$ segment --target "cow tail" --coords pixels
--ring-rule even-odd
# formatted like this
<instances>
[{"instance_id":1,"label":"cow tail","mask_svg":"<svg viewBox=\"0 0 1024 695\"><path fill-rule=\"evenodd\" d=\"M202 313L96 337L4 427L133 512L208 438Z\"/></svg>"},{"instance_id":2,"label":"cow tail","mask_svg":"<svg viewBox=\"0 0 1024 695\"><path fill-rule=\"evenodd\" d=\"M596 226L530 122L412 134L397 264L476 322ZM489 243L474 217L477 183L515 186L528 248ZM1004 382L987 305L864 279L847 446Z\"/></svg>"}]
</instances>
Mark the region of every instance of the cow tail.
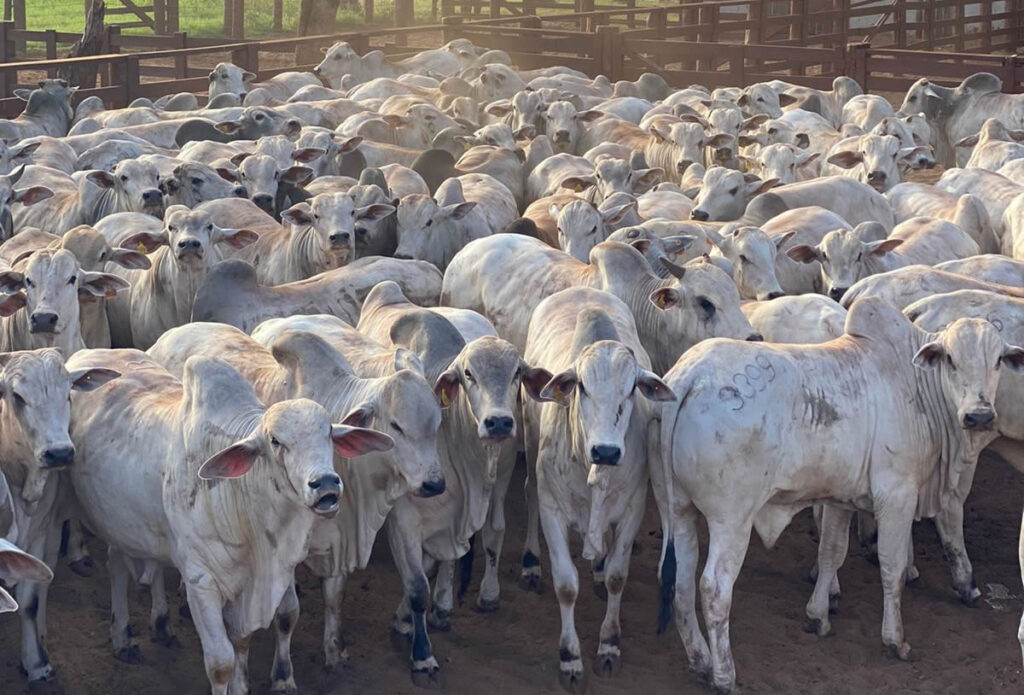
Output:
<instances>
[{"instance_id":1,"label":"cow tail","mask_svg":"<svg viewBox=\"0 0 1024 695\"><path fill-rule=\"evenodd\" d=\"M674 539L668 538L664 544L660 575L660 602L657 629L657 634L663 634L673 618L673 606L674 602L677 568L674 545Z\"/></svg>"},{"instance_id":2,"label":"cow tail","mask_svg":"<svg viewBox=\"0 0 1024 695\"><path fill-rule=\"evenodd\" d=\"M457 591L457 600L461 604L472 580L476 540L476 535L470 538L469 549L459 560L459 581Z\"/></svg>"},{"instance_id":3,"label":"cow tail","mask_svg":"<svg viewBox=\"0 0 1024 695\"><path fill-rule=\"evenodd\" d=\"M657 630L657 634L663 634L673 618L677 569L676 554L674 544L674 512L675 508L672 457L674 427L683 406L689 395L692 386L684 381L682 391L676 393L678 400L664 405L661 413L660 434L659 440L663 478L665 486L666 509L662 511L663 538L661 563L659 576L660 588L660 600Z\"/></svg>"}]
</instances>

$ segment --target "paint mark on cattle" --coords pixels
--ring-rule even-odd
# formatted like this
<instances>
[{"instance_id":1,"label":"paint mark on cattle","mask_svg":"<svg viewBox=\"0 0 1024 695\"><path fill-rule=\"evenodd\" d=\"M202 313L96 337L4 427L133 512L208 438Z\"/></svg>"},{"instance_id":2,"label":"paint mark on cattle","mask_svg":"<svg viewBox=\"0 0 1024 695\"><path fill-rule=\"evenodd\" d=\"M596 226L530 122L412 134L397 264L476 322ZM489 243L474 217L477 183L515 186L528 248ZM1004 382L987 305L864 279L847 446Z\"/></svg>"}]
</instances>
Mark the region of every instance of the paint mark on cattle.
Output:
<instances>
[{"instance_id":1,"label":"paint mark on cattle","mask_svg":"<svg viewBox=\"0 0 1024 695\"><path fill-rule=\"evenodd\" d=\"M487 556L489 565L492 567L495 567L497 563L497 556L495 550L489 548L485 549Z\"/></svg>"},{"instance_id":2,"label":"paint mark on cattle","mask_svg":"<svg viewBox=\"0 0 1024 695\"><path fill-rule=\"evenodd\" d=\"M722 402L729 403L734 411L741 410L748 401L756 397L758 393L764 392L769 384L773 382L776 376L776 371L768 357L763 354L758 354L753 362L745 365L742 370L733 374L731 378L731 385L723 386L719 391L719 397Z\"/></svg>"},{"instance_id":3,"label":"paint mark on cattle","mask_svg":"<svg viewBox=\"0 0 1024 695\"><path fill-rule=\"evenodd\" d=\"M607 578L607 588L609 593L616 595L621 593L624 587L625 581L624 577L618 575L614 575Z\"/></svg>"},{"instance_id":4,"label":"paint mark on cattle","mask_svg":"<svg viewBox=\"0 0 1024 695\"><path fill-rule=\"evenodd\" d=\"M827 398L823 391L819 391L812 393L804 390L804 418L810 421L812 425L825 427L829 426L840 419L839 413Z\"/></svg>"},{"instance_id":5,"label":"paint mark on cattle","mask_svg":"<svg viewBox=\"0 0 1024 695\"><path fill-rule=\"evenodd\" d=\"M576 589L571 586L561 586L563 587L558 587L557 592L558 599L561 604L571 604L575 602L577 595Z\"/></svg>"}]
</instances>

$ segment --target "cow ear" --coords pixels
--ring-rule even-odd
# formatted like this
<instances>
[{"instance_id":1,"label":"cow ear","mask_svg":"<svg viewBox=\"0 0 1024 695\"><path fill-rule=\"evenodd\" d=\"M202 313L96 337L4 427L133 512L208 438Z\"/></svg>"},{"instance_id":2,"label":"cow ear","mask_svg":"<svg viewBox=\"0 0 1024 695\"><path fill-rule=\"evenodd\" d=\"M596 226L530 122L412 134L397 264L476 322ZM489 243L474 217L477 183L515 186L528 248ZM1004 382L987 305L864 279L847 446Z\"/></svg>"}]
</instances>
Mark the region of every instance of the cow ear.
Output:
<instances>
[{"instance_id":1,"label":"cow ear","mask_svg":"<svg viewBox=\"0 0 1024 695\"><path fill-rule=\"evenodd\" d=\"M395 350L394 359L394 368L396 372L405 369L413 372L421 376L425 377L425 369L419 357L413 352L404 348L400 348Z\"/></svg>"},{"instance_id":2,"label":"cow ear","mask_svg":"<svg viewBox=\"0 0 1024 695\"><path fill-rule=\"evenodd\" d=\"M7 541L0 540L0 578L9 584L13 584L22 581L29 581L41 583L47 583L53 580L53 573L45 563ZM0 606L0 611L4 610Z\"/></svg>"},{"instance_id":3,"label":"cow ear","mask_svg":"<svg viewBox=\"0 0 1024 695\"><path fill-rule=\"evenodd\" d=\"M663 180L664 176L664 169L656 166L655 168L641 169L634 171L634 190L640 189L647 190Z\"/></svg>"},{"instance_id":4,"label":"cow ear","mask_svg":"<svg viewBox=\"0 0 1024 695\"><path fill-rule=\"evenodd\" d=\"M0 299L0 317L10 317L27 304L27 297L21 293L17 293Z\"/></svg>"},{"instance_id":5,"label":"cow ear","mask_svg":"<svg viewBox=\"0 0 1024 695\"><path fill-rule=\"evenodd\" d=\"M364 138L360 136L355 136L347 139L338 146L337 154L347 154L357 149L363 142Z\"/></svg>"},{"instance_id":6,"label":"cow ear","mask_svg":"<svg viewBox=\"0 0 1024 695\"><path fill-rule=\"evenodd\" d=\"M808 134L804 133L797 133L795 136L795 143L797 147L802 149L806 149L810 147L810 138Z\"/></svg>"},{"instance_id":7,"label":"cow ear","mask_svg":"<svg viewBox=\"0 0 1024 695\"><path fill-rule=\"evenodd\" d=\"M119 372L113 370L101 368L94 368L90 369L83 369L73 370L69 373L73 390L84 392L92 391L121 376Z\"/></svg>"},{"instance_id":8,"label":"cow ear","mask_svg":"<svg viewBox=\"0 0 1024 695\"><path fill-rule=\"evenodd\" d=\"M879 241L869 242L865 244L868 253L874 256L881 256L892 251L904 242L902 239L893 239L884 239Z\"/></svg>"},{"instance_id":9,"label":"cow ear","mask_svg":"<svg viewBox=\"0 0 1024 695\"><path fill-rule=\"evenodd\" d=\"M579 193L596 184L596 180L592 177L588 176L573 176L565 179L560 183L560 187Z\"/></svg>"},{"instance_id":10,"label":"cow ear","mask_svg":"<svg viewBox=\"0 0 1024 695\"><path fill-rule=\"evenodd\" d=\"M99 170L89 171L86 177L89 181L98 186L105 189L113 188L115 185L115 180L112 174L109 172Z\"/></svg>"},{"instance_id":11,"label":"cow ear","mask_svg":"<svg viewBox=\"0 0 1024 695\"><path fill-rule=\"evenodd\" d=\"M253 153L245 152L241 152L231 157L229 161L236 167L240 166L242 162L253 155ZM222 174L222 178L230 180L234 180L227 177ZM226 172L230 170L225 169Z\"/></svg>"},{"instance_id":12,"label":"cow ear","mask_svg":"<svg viewBox=\"0 0 1024 695\"><path fill-rule=\"evenodd\" d=\"M306 203L299 203L287 209L281 213L282 221L289 223L296 226L313 225L312 211Z\"/></svg>"},{"instance_id":13,"label":"cow ear","mask_svg":"<svg viewBox=\"0 0 1024 695\"><path fill-rule=\"evenodd\" d=\"M796 230L792 230L784 234L774 237L773 241L777 251L778 250L781 249L782 245L796 234Z\"/></svg>"},{"instance_id":14,"label":"cow ear","mask_svg":"<svg viewBox=\"0 0 1024 695\"><path fill-rule=\"evenodd\" d=\"M161 246L169 244L169 238L164 230L158 233L148 232L140 232L129 236L120 242L120 247L124 249L134 249L141 253L151 253Z\"/></svg>"},{"instance_id":15,"label":"cow ear","mask_svg":"<svg viewBox=\"0 0 1024 695\"><path fill-rule=\"evenodd\" d=\"M746 131L754 130L759 127L764 123L770 120L770 116L763 114L759 114L746 119L741 126L741 130Z\"/></svg>"},{"instance_id":16,"label":"cow ear","mask_svg":"<svg viewBox=\"0 0 1024 695\"><path fill-rule=\"evenodd\" d=\"M228 134L234 134L241 130L242 127L240 123L236 121L226 121L215 124L214 128L223 133Z\"/></svg>"},{"instance_id":17,"label":"cow ear","mask_svg":"<svg viewBox=\"0 0 1024 695\"><path fill-rule=\"evenodd\" d=\"M204 480L227 479L239 478L247 473L252 468L261 449L257 440L253 438L248 438L232 445L215 454L203 463L198 472L199 478Z\"/></svg>"},{"instance_id":18,"label":"cow ear","mask_svg":"<svg viewBox=\"0 0 1024 695\"><path fill-rule=\"evenodd\" d=\"M975 134L961 139L954 144L954 147L960 148L963 147L973 147L977 145L979 141L979 134Z\"/></svg>"},{"instance_id":19,"label":"cow ear","mask_svg":"<svg viewBox=\"0 0 1024 695\"><path fill-rule=\"evenodd\" d=\"M461 203L445 206L444 210L449 213L450 217L456 220L460 220L467 216L476 206L476 202L465 202Z\"/></svg>"},{"instance_id":20,"label":"cow ear","mask_svg":"<svg viewBox=\"0 0 1024 695\"><path fill-rule=\"evenodd\" d=\"M1000 359L1002 364L1007 364L1014 372L1024 372L1024 349L1016 346L1008 346L1002 354Z\"/></svg>"},{"instance_id":21,"label":"cow ear","mask_svg":"<svg viewBox=\"0 0 1024 695\"><path fill-rule=\"evenodd\" d=\"M936 342L930 342L921 347L914 356L912 361L914 365L920 368L935 368L940 364L945 353L944 349L940 343Z\"/></svg>"},{"instance_id":22,"label":"cow ear","mask_svg":"<svg viewBox=\"0 0 1024 695\"><path fill-rule=\"evenodd\" d=\"M641 253L645 255L650 248L651 244L651 239L637 239L629 243L636 249Z\"/></svg>"},{"instance_id":23,"label":"cow ear","mask_svg":"<svg viewBox=\"0 0 1024 695\"><path fill-rule=\"evenodd\" d=\"M803 167L817 159L821 153L819 152L802 152L796 156L796 163L797 167Z\"/></svg>"},{"instance_id":24,"label":"cow ear","mask_svg":"<svg viewBox=\"0 0 1024 695\"><path fill-rule=\"evenodd\" d=\"M364 402L349 412L342 420L343 425L355 427L368 427L375 413L375 406L370 402Z\"/></svg>"},{"instance_id":25,"label":"cow ear","mask_svg":"<svg viewBox=\"0 0 1024 695\"><path fill-rule=\"evenodd\" d=\"M652 372L645 370L640 370L636 381L636 385L639 390L648 400L662 402L677 400L675 394L668 385Z\"/></svg>"},{"instance_id":26,"label":"cow ear","mask_svg":"<svg viewBox=\"0 0 1024 695\"><path fill-rule=\"evenodd\" d=\"M715 148L724 147L736 141L736 137L731 134L723 133L719 133L709 138L705 138L704 145L710 147Z\"/></svg>"},{"instance_id":27,"label":"cow ear","mask_svg":"<svg viewBox=\"0 0 1024 695\"><path fill-rule=\"evenodd\" d=\"M826 161L831 164L847 169L853 168L862 162L863 158L860 153L848 150L843 150L831 155Z\"/></svg>"},{"instance_id":28,"label":"cow ear","mask_svg":"<svg viewBox=\"0 0 1024 695\"><path fill-rule=\"evenodd\" d=\"M613 225L619 223L627 213L635 208L637 203L635 201L631 201L622 205L600 212L601 217L606 224Z\"/></svg>"},{"instance_id":29,"label":"cow ear","mask_svg":"<svg viewBox=\"0 0 1024 695\"><path fill-rule=\"evenodd\" d=\"M331 431L331 437L334 451L339 456L351 458L375 451L387 451L393 448L394 443L391 437L375 430L339 424L333 424Z\"/></svg>"},{"instance_id":30,"label":"cow ear","mask_svg":"<svg viewBox=\"0 0 1024 695\"><path fill-rule=\"evenodd\" d=\"M751 198L764 193L779 184L779 180L776 178L762 180L756 180L746 184L745 189L747 195Z\"/></svg>"},{"instance_id":31,"label":"cow ear","mask_svg":"<svg viewBox=\"0 0 1024 695\"><path fill-rule=\"evenodd\" d=\"M442 408L447 408L453 403L458 394L461 384L457 371L450 369L440 375L435 385L434 390L435 394L438 398Z\"/></svg>"},{"instance_id":32,"label":"cow ear","mask_svg":"<svg viewBox=\"0 0 1024 695\"><path fill-rule=\"evenodd\" d=\"M795 261L803 263L811 263L820 260L820 252L816 246L803 244L792 247L786 251L787 256Z\"/></svg>"},{"instance_id":33,"label":"cow ear","mask_svg":"<svg viewBox=\"0 0 1024 695\"><path fill-rule=\"evenodd\" d=\"M39 142L24 144L20 148L16 148L12 150L10 155L12 159L22 159L31 156L39 147L43 143Z\"/></svg>"},{"instance_id":34,"label":"cow ear","mask_svg":"<svg viewBox=\"0 0 1024 695\"><path fill-rule=\"evenodd\" d=\"M536 401L543 401L542 391L552 378L552 374L548 370L528 366L525 362L521 361L520 366L520 380L529 397Z\"/></svg>"},{"instance_id":35,"label":"cow ear","mask_svg":"<svg viewBox=\"0 0 1024 695\"><path fill-rule=\"evenodd\" d=\"M294 161L304 163L309 163L326 154L326 150L320 148L310 147L294 149L291 156Z\"/></svg>"},{"instance_id":36,"label":"cow ear","mask_svg":"<svg viewBox=\"0 0 1024 695\"><path fill-rule=\"evenodd\" d=\"M676 255L683 252L693 244L697 237L690 235L674 235L662 239L664 249L667 254Z\"/></svg>"},{"instance_id":37,"label":"cow ear","mask_svg":"<svg viewBox=\"0 0 1024 695\"><path fill-rule=\"evenodd\" d=\"M219 176L224 179L228 181L236 183L239 182L239 176L236 170L229 169L225 167L218 167L216 170Z\"/></svg>"},{"instance_id":38,"label":"cow ear","mask_svg":"<svg viewBox=\"0 0 1024 695\"><path fill-rule=\"evenodd\" d=\"M579 382L577 374L574 369L571 368L559 374L553 376L541 391L540 396L543 401L547 401L554 402L564 407L568 406L569 400L573 390L575 389Z\"/></svg>"},{"instance_id":39,"label":"cow ear","mask_svg":"<svg viewBox=\"0 0 1024 695\"><path fill-rule=\"evenodd\" d=\"M243 82L251 82L257 80L257 75L251 72L247 71L243 71L242 78Z\"/></svg>"},{"instance_id":40,"label":"cow ear","mask_svg":"<svg viewBox=\"0 0 1024 695\"><path fill-rule=\"evenodd\" d=\"M0 294L14 295L20 292L24 289L24 277L22 273L10 269L5 271L0 271Z\"/></svg>"},{"instance_id":41,"label":"cow ear","mask_svg":"<svg viewBox=\"0 0 1024 695\"><path fill-rule=\"evenodd\" d=\"M505 99L491 103L485 108L485 112L489 114L500 118L511 112L513 108L509 100Z\"/></svg>"},{"instance_id":42,"label":"cow ear","mask_svg":"<svg viewBox=\"0 0 1024 695\"><path fill-rule=\"evenodd\" d=\"M12 197L12 202L17 202L23 205L28 206L53 197L54 193L50 188L42 186L33 186L28 188L15 191Z\"/></svg>"},{"instance_id":43,"label":"cow ear","mask_svg":"<svg viewBox=\"0 0 1024 695\"><path fill-rule=\"evenodd\" d=\"M12 94L16 97L22 100L27 102L31 95L31 90L22 88L13 90Z\"/></svg>"},{"instance_id":44,"label":"cow ear","mask_svg":"<svg viewBox=\"0 0 1024 695\"><path fill-rule=\"evenodd\" d=\"M216 230L214 234L213 242L218 243L223 242L235 249L240 249L250 245L259 239L259 235L257 233L247 229L221 229Z\"/></svg>"},{"instance_id":45,"label":"cow ear","mask_svg":"<svg viewBox=\"0 0 1024 695\"><path fill-rule=\"evenodd\" d=\"M798 98L789 94L783 93L779 95L779 101L780 107L784 107L789 106L795 104L798 100Z\"/></svg>"},{"instance_id":46,"label":"cow ear","mask_svg":"<svg viewBox=\"0 0 1024 695\"><path fill-rule=\"evenodd\" d=\"M146 255L137 251L124 249L113 249L109 255L108 260L121 266L130 269L147 269L151 267L151 262Z\"/></svg>"},{"instance_id":47,"label":"cow ear","mask_svg":"<svg viewBox=\"0 0 1024 695\"><path fill-rule=\"evenodd\" d=\"M579 112L574 116L575 120L586 123L590 123L599 119L606 115L601 111L592 109L585 111Z\"/></svg>"},{"instance_id":48,"label":"cow ear","mask_svg":"<svg viewBox=\"0 0 1024 695\"><path fill-rule=\"evenodd\" d=\"M660 131L657 126L653 125L648 128L650 135L654 138L657 143L661 143L666 141L668 139L663 132Z\"/></svg>"},{"instance_id":49,"label":"cow ear","mask_svg":"<svg viewBox=\"0 0 1024 695\"><path fill-rule=\"evenodd\" d=\"M280 180L294 185L303 185L313 176L314 172L310 167L296 165L290 167L282 172L281 171Z\"/></svg>"},{"instance_id":50,"label":"cow ear","mask_svg":"<svg viewBox=\"0 0 1024 695\"><path fill-rule=\"evenodd\" d=\"M396 211L396 207L388 204L374 204L357 209L355 212L356 219L363 219L373 221L382 219L392 214Z\"/></svg>"},{"instance_id":51,"label":"cow ear","mask_svg":"<svg viewBox=\"0 0 1024 695\"><path fill-rule=\"evenodd\" d=\"M120 277L112 274L86 271L81 273L78 285L79 296L94 297L109 299L114 298L118 292L130 288L129 282ZM139 254L144 259L148 262L148 258Z\"/></svg>"},{"instance_id":52,"label":"cow ear","mask_svg":"<svg viewBox=\"0 0 1024 695\"><path fill-rule=\"evenodd\" d=\"M384 121L389 126L395 129L399 128L407 124L409 119L400 115L394 114L385 114L380 116L380 119Z\"/></svg>"}]
</instances>

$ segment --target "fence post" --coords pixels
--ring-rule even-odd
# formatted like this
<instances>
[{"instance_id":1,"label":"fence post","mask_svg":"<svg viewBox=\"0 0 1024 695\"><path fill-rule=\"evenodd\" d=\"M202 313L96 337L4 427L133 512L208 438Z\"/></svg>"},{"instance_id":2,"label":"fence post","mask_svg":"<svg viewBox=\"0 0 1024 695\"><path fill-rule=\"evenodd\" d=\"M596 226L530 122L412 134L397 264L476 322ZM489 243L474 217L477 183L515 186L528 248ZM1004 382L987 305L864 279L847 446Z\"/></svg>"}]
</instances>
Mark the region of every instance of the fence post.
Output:
<instances>
[{"instance_id":1,"label":"fence post","mask_svg":"<svg viewBox=\"0 0 1024 695\"><path fill-rule=\"evenodd\" d=\"M459 31L459 27L462 22L462 18L455 16L445 16L441 18L442 26L443 43L447 43L458 37Z\"/></svg>"},{"instance_id":2,"label":"fence post","mask_svg":"<svg viewBox=\"0 0 1024 695\"><path fill-rule=\"evenodd\" d=\"M649 13L647 21L647 29L654 31L656 38L664 38L667 32L667 11L663 8L655 8Z\"/></svg>"},{"instance_id":3,"label":"fence post","mask_svg":"<svg viewBox=\"0 0 1024 695\"><path fill-rule=\"evenodd\" d=\"M0 23L0 97L6 97L10 94L9 90L10 86L8 78L8 71L2 66L8 63L14 62L14 46L8 34L13 30L13 21L4 21ZM13 82L17 82L16 77Z\"/></svg>"},{"instance_id":4,"label":"fence post","mask_svg":"<svg viewBox=\"0 0 1024 695\"><path fill-rule=\"evenodd\" d=\"M848 44L846 58L846 75L852 78L860 84L865 93L868 93L868 81L869 75L867 61L870 48L871 47L869 43Z\"/></svg>"},{"instance_id":5,"label":"fence post","mask_svg":"<svg viewBox=\"0 0 1024 695\"><path fill-rule=\"evenodd\" d=\"M414 2L411 0L395 0L394 9L394 23L396 27L401 27L412 26L415 22L415 13Z\"/></svg>"},{"instance_id":6,"label":"fence post","mask_svg":"<svg viewBox=\"0 0 1024 695\"><path fill-rule=\"evenodd\" d=\"M180 15L179 10L179 0L167 0L167 12L166 29L168 34L175 34L179 32L180 28L180 24L179 19Z\"/></svg>"},{"instance_id":7,"label":"fence post","mask_svg":"<svg viewBox=\"0 0 1024 695\"><path fill-rule=\"evenodd\" d=\"M925 22L925 45L923 48L926 50L933 50L935 41L935 8L929 4L920 10L924 14Z\"/></svg>"},{"instance_id":8,"label":"fence post","mask_svg":"<svg viewBox=\"0 0 1024 695\"><path fill-rule=\"evenodd\" d=\"M232 23L232 36L240 39L244 37L244 19L245 13L244 6L245 0L233 0Z\"/></svg>"},{"instance_id":9,"label":"fence post","mask_svg":"<svg viewBox=\"0 0 1024 695\"><path fill-rule=\"evenodd\" d=\"M125 102L120 106L126 106L132 102L136 97L140 83L140 76L139 59L135 56L131 55L127 55L122 58L123 62L124 96Z\"/></svg>"},{"instance_id":10,"label":"fence post","mask_svg":"<svg viewBox=\"0 0 1024 695\"><path fill-rule=\"evenodd\" d=\"M175 77L178 79L184 79L188 77L187 57L183 55L179 55L174 57ZM187 34L184 32L176 32L173 37L175 48L183 49L187 47Z\"/></svg>"},{"instance_id":11,"label":"fence post","mask_svg":"<svg viewBox=\"0 0 1024 695\"><path fill-rule=\"evenodd\" d=\"M25 0L13 0L13 12L14 28L20 30L26 29L26 13ZM23 56L26 51L26 43L22 41L15 42L15 55L22 54Z\"/></svg>"},{"instance_id":12,"label":"fence post","mask_svg":"<svg viewBox=\"0 0 1024 695\"><path fill-rule=\"evenodd\" d=\"M619 36L618 28L610 25L603 25L596 28L595 38L597 54L599 73L604 75L612 82L621 79L622 65L621 45L618 40Z\"/></svg>"},{"instance_id":13,"label":"fence post","mask_svg":"<svg viewBox=\"0 0 1024 695\"><path fill-rule=\"evenodd\" d=\"M153 25L154 33L158 35L163 35L167 33L166 26L166 0L153 0Z\"/></svg>"},{"instance_id":14,"label":"fence post","mask_svg":"<svg viewBox=\"0 0 1024 695\"><path fill-rule=\"evenodd\" d=\"M51 29L45 31L46 38L45 43L46 56L47 60L56 60L57 56L57 31ZM52 78L56 77L56 70L51 68L46 70L48 77Z\"/></svg>"}]
</instances>

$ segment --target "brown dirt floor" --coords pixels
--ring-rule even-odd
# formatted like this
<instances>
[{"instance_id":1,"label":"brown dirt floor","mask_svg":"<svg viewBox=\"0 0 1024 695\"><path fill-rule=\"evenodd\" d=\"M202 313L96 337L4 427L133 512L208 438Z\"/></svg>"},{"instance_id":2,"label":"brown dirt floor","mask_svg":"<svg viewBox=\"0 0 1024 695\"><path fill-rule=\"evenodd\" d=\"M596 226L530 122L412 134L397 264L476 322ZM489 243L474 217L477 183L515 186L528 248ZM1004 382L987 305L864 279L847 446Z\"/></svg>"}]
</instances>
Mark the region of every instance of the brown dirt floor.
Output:
<instances>
[{"instance_id":1,"label":"brown dirt floor","mask_svg":"<svg viewBox=\"0 0 1024 695\"><path fill-rule=\"evenodd\" d=\"M903 617L915 660L906 664L889 658L880 644L881 596L878 568L868 563L855 540L842 575L842 604L834 620L834 636L820 638L803 632L804 608L812 587L803 579L816 554L809 514L801 514L770 552L754 538L736 589L731 635L742 693L854 695L864 693L1007 694L1024 692L1017 627L1024 603L1016 553L1024 480L1002 461L982 461L966 512L966 538L983 596L976 608L965 607L955 598L936 534L929 522L915 525L916 562L922 577L903 594ZM132 598L134 622L142 645L144 664L131 666L114 660L110 652L108 583L99 544L91 543L101 565L90 580L71 575L62 563L50 594L49 650L60 675L56 683L29 691L18 669L18 619L9 613L0 619L0 693L40 692L73 695L188 695L208 692L198 640L190 622L171 613L182 646L169 648L148 642L148 595L141 590ZM519 476L509 497L509 532L502 559L502 604L499 612L482 616L471 609L475 583L465 605L456 609L451 633L433 634L433 646L443 670L441 692L461 695L557 693L559 617L545 555L543 562L548 590L540 595L523 592L515 583L524 520ZM397 651L389 638L388 621L399 597L399 584L384 542L379 544L369 569L352 577L344 606L344 634L349 643L350 661L335 673L325 673L320 659L321 604L316 583L300 570L303 613L292 645L299 689L305 695L404 694L422 693L408 679L406 650ZM588 692L598 695L621 693L709 693L687 669L682 647L674 630L659 638L655 633L658 588L655 575L658 558L657 519L652 501L638 539L623 603L623 667L617 678L606 680L589 674ZM587 564L580 561L582 593L577 605L577 622L588 670L593 660L604 605L591 591ZM254 694L267 691L274 635L262 631L255 639L250 662Z\"/></svg>"}]
</instances>

